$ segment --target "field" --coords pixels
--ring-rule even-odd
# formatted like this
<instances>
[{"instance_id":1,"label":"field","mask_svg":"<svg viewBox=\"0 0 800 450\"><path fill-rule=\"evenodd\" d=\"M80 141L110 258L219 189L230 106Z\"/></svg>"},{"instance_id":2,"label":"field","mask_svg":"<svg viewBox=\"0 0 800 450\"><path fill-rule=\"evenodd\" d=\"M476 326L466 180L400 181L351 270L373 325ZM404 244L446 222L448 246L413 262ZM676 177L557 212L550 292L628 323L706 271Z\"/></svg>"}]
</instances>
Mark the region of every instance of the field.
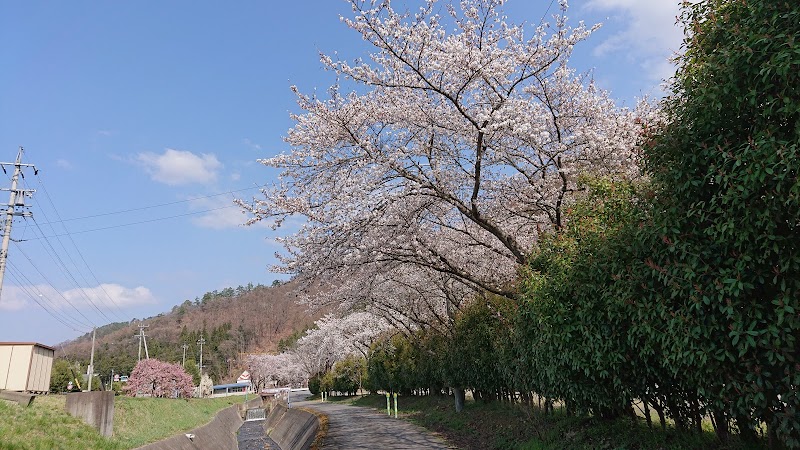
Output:
<instances>
[{"instance_id":1,"label":"field","mask_svg":"<svg viewBox=\"0 0 800 450\"><path fill-rule=\"evenodd\" d=\"M130 449L193 429L210 421L219 410L244 400L241 395L221 398L181 400L150 398L134 398L119 396L115 398L114 435L111 439L103 438L94 428L64 412L65 396L61 395L38 396L30 407L24 408L14 403L0 402L0 450L97 449Z\"/></svg>"}]
</instances>

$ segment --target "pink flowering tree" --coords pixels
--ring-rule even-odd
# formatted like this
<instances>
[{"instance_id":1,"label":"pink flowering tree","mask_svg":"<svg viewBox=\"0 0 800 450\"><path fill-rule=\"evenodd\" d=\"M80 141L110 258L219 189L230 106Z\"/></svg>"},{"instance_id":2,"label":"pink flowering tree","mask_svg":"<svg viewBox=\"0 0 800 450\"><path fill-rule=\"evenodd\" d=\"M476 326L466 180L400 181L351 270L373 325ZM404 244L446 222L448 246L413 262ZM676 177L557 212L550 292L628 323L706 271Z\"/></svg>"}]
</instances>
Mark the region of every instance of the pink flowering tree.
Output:
<instances>
[{"instance_id":1,"label":"pink flowering tree","mask_svg":"<svg viewBox=\"0 0 800 450\"><path fill-rule=\"evenodd\" d=\"M238 202L253 215L249 223L265 220L277 227L292 216L307 220L297 233L282 239L286 249L278 269L311 281L331 280L327 294L306 298L311 304L334 303L346 310L362 308L388 319L399 329L450 324L452 313L480 291L514 298L518 270L527 260L541 231L563 228L566 210L581 190L580 175L631 178L639 174L635 144L643 119L651 113L646 103L632 110L619 107L587 77L576 73L567 64L574 46L588 37L596 27L567 26L565 0L551 23L542 23L532 29L508 22L503 13L504 0L464 0L442 6L431 0L414 13L397 12L387 0L351 0L354 16L343 21L373 47L368 59L347 61L324 55L321 62L345 84L333 86L325 99L295 91L301 112L292 116L296 124L285 137L292 151L260 161L282 171L279 183L263 191L264 197Z\"/></svg>"},{"instance_id":2,"label":"pink flowering tree","mask_svg":"<svg viewBox=\"0 0 800 450\"><path fill-rule=\"evenodd\" d=\"M293 353L283 353L276 355L265 354L257 355L249 355L247 358L247 367L251 374L252 381L256 389L260 389L269 387L293 385L302 385L307 381L309 374L298 361L297 356Z\"/></svg>"},{"instance_id":3,"label":"pink flowering tree","mask_svg":"<svg viewBox=\"0 0 800 450\"><path fill-rule=\"evenodd\" d=\"M194 389L192 378L180 365L161 361L156 359L146 359L139 361L131 373L128 382L123 389L129 396L144 395L149 395L153 397L178 398L190 398Z\"/></svg>"}]
</instances>

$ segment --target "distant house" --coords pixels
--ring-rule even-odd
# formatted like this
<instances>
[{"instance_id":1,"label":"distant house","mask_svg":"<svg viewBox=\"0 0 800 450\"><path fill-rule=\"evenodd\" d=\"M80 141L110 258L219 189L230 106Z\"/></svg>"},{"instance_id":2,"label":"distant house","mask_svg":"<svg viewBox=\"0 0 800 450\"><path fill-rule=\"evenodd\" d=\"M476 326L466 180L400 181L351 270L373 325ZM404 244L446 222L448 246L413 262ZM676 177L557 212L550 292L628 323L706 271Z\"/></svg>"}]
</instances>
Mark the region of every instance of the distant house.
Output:
<instances>
[{"instance_id":1,"label":"distant house","mask_svg":"<svg viewBox=\"0 0 800 450\"><path fill-rule=\"evenodd\" d=\"M28 342L0 342L0 390L4 390L37 393L45 393L49 391L52 367L55 349L41 344Z\"/></svg>"},{"instance_id":2,"label":"distant house","mask_svg":"<svg viewBox=\"0 0 800 450\"><path fill-rule=\"evenodd\" d=\"M232 395L243 395L247 393L252 393L253 391L250 381L245 382L234 383L218 385L213 386L212 391L212 397L220 397Z\"/></svg>"}]
</instances>

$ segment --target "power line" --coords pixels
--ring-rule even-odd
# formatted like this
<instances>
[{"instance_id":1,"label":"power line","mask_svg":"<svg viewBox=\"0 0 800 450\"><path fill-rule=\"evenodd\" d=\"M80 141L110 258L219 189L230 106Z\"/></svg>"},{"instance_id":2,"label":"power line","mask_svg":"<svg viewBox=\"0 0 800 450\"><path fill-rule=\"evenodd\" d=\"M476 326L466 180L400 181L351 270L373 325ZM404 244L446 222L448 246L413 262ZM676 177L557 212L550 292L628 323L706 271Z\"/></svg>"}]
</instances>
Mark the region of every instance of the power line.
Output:
<instances>
[{"instance_id":1,"label":"power line","mask_svg":"<svg viewBox=\"0 0 800 450\"><path fill-rule=\"evenodd\" d=\"M61 290L56 289L52 282L46 277L33 262L29 256L25 253L21 246L17 244L17 248L24 257L28 260L30 264L39 274L53 290L57 292L62 299L68 304L82 317L90 324L93 326L97 326L87 317L70 301L59 291Z\"/></svg>"},{"instance_id":2,"label":"power line","mask_svg":"<svg viewBox=\"0 0 800 450\"><path fill-rule=\"evenodd\" d=\"M45 236L30 238L25 240L33 240L45 238L59 237L63 236L80 234L92 232L119 228L166 220L183 217L232 208L238 208L238 205L230 205L221 207L204 210L196 211L170 216L151 219L128 223L85 230L76 231L65 233L57 234L49 236Z\"/></svg>"},{"instance_id":3,"label":"power line","mask_svg":"<svg viewBox=\"0 0 800 450\"><path fill-rule=\"evenodd\" d=\"M72 281L74 286L79 290L88 303L106 319L112 322L114 321L100 309L91 298L84 288L80 284L58 254L56 250L47 238L43 239L52 251L52 255L57 259L63 269L62 272ZM73 266L77 269L77 265L72 258L69 251L65 247L63 243L57 236L56 238L59 244L66 254ZM44 236L44 232L34 218L33 221L42 236ZM84 284L88 286L90 284L86 279L81 272L77 272L83 277ZM117 315L117 319L124 321L125 319L121 316Z\"/></svg>"},{"instance_id":4,"label":"power line","mask_svg":"<svg viewBox=\"0 0 800 450\"><path fill-rule=\"evenodd\" d=\"M61 317L57 314L46 307L29 291L23 288L20 288L25 292L27 296L31 299L39 306L52 317L58 321L65 326L77 332L83 333L85 330L80 329L68 323ZM12 271L9 271L9 276L19 284L19 281Z\"/></svg>"},{"instance_id":5,"label":"power line","mask_svg":"<svg viewBox=\"0 0 800 450\"><path fill-rule=\"evenodd\" d=\"M92 276L97 284L105 295L121 314L124 314L117 303L108 293L98 279L86 261L82 253L76 244L72 236L68 234L71 243L83 262L85 266ZM49 202L61 224L64 229L68 233L66 226L61 219L61 217L41 178L37 176L41 188ZM114 313L118 319L125 321L124 316ZM73 260L69 252L67 254L74 266L78 267ZM41 232L41 229L38 223L34 217L34 222ZM42 208L43 215L45 216L45 220L49 220L44 212L44 209ZM55 229L50 225L51 230L56 233ZM87 285L89 284L84 277L84 281ZM63 246L60 239L58 239L60 244Z\"/></svg>"},{"instance_id":6,"label":"power line","mask_svg":"<svg viewBox=\"0 0 800 450\"><path fill-rule=\"evenodd\" d=\"M190 198L189 199L181 200L159 204L128 209L91 215L66 219L59 219L59 222L63 222L74 221L107 216L150 209L178 204L211 198L250 190L262 188L264 186L254 186L252 187L244 188L225 192ZM210 210L193 212L192 214L214 211L214 209ZM173 216L166 218L180 217L182 216ZM164 219L155 219L159 221ZM46 223L43 224L49 224L47 221Z\"/></svg>"},{"instance_id":7,"label":"power line","mask_svg":"<svg viewBox=\"0 0 800 450\"><path fill-rule=\"evenodd\" d=\"M17 269L14 265L9 262L10 275L15 279L18 284L18 288L28 295L32 299L41 307L51 315L55 317L54 313L37 300L40 298L48 302L53 311L59 309L52 300L41 292L21 270ZM79 330L74 327L86 327L90 326L66 313L57 319L75 331L86 332L85 329ZM82 313L57 290L51 284L50 287L62 296L68 304L74 308L85 319L90 322ZM72 325L64 323L63 319L69 319L72 323ZM31 290L35 290L35 293L31 293Z\"/></svg>"},{"instance_id":8,"label":"power line","mask_svg":"<svg viewBox=\"0 0 800 450\"><path fill-rule=\"evenodd\" d=\"M72 280L73 285L83 296L86 301L103 317L110 322L114 321L104 313L94 302L80 285L52 244L49 239L45 237L42 246L59 268L64 276L69 280ZM44 232L34 219L34 223L42 236L44 236ZM60 239L56 238L61 246L66 251Z\"/></svg>"}]
</instances>

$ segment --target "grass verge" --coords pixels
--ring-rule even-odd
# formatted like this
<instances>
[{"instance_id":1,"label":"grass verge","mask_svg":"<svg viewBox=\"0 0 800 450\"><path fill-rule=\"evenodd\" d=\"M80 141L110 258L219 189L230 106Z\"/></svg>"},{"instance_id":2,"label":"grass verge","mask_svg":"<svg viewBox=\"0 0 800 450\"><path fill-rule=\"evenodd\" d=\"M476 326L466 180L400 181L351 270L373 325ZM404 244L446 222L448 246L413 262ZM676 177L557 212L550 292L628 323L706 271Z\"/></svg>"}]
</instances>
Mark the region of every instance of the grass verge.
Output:
<instances>
[{"instance_id":1,"label":"grass verge","mask_svg":"<svg viewBox=\"0 0 800 450\"><path fill-rule=\"evenodd\" d=\"M196 428L210 422L219 411L234 404L243 402L244 396L234 396L205 399L196 399L182 400L158 398L137 398L118 396L115 400L114 435L113 440L120 444L122 448L134 448L169 437L176 434Z\"/></svg>"},{"instance_id":2,"label":"grass verge","mask_svg":"<svg viewBox=\"0 0 800 450\"><path fill-rule=\"evenodd\" d=\"M719 443L711 432L681 432L671 428L666 431L648 428L643 420L636 422L629 418L609 421L586 417L569 417L559 410L550 415L543 415L538 409L496 402L488 403L468 401L462 413L455 413L452 397L412 397L399 397L399 417L408 420L440 434L459 449L540 450L572 449L679 450L702 449L725 450L742 450L754 448L752 444L746 445L734 439L726 444ZM384 396L372 395L353 399L330 399L336 401L348 401L357 406L367 406L386 412L386 401Z\"/></svg>"},{"instance_id":3,"label":"grass verge","mask_svg":"<svg viewBox=\"0 0 800 450\"><path fill-rule=\"evenodd\" d=\"M243 397L237 396L209 399L176 400L172 399L115 397L114 436L110 439L102 437L96 429L67 414L64 409L66 397L62 395L37 396L30 407L25 408L14 403L0 402L0 450L105 449L113 450L134 448L187 431L210 422L219 410L243 401Z\"/></svg>"}]
</instances>

